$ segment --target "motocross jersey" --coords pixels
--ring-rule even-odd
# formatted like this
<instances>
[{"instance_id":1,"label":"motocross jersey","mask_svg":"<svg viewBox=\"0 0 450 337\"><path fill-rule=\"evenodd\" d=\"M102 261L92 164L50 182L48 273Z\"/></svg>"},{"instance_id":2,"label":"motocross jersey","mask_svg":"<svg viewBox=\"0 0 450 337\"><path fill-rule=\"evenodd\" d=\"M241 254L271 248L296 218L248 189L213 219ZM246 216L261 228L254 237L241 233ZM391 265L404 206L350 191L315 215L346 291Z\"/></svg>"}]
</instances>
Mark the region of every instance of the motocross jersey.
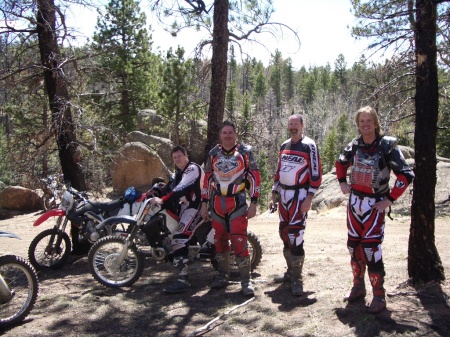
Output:
<instances>
[{"instance_id":1,"label":"motocross jersey","mask_svg":"<svg viewBox=\"0 0 450 337\"><path fill-rule=\"evenodd\" d=\"M337 177L339 182L346 182L347 169L350 167L350 181L351 187L354 193L359 193L363 195L371 195L384 196L393 202L402 195L414 177L414 173L406 162L402 153L397 146L397 140L393 137L382 136L384 137L377 137L372 144L365 144L361 137L355 138L346 147L335 163ZM389 189L389 182L391 169L396 176L396 180L391 192Z\"/></svg>"},{"instance_id":2,"label":"motocross jersey","mask_svg":"<svg viewBox=\"0 0 450 337\"><path fill-rule=\"evenodd\" d=\"M204 173L203 169L199 165L195 163L190 161L183 170L177 169L173 183L174 187L165 195L162 198L163 203L166 203L170 201L175 200L178 204L179 198L185 197L189 204L188 208L198 208L200 204L201 200L201 182L203 181Z\"/></svg>"},{"instance_id":3,"label":"motocross jersey","mask_svg":"<svg viewBox=\"0 0 450 337\"><path fill-rule=\"evenodd\" d=\"M256 202L259 195L260 177L256 162L249 146L244 144L238 144L228 151L227 151L220 145L215 146L209 153L205 166L205 177L203 181L202 198L205 201L209 201L212 189L218 195L226 197L233 196L245 191L246 185L248 182L249 194L252 201Z\"/></svg>"},{"instance_id":4,"label":"motocross jersey","mask_svg":"<svg viewBox=\"0 0 450 337\"><path fill-rule=\"evenodd\" d=\"M300 142L292 142L291 139L285 141L280 148L276 172L274 178L274 183L271 191L278 191L281 189L290 189L294 190L302 188L306 189L310 195L314 195L317 191L322 181L322 171L321 162L317 146L313 140L306 136L303 136Z\"/></svg>"}]
</instances>

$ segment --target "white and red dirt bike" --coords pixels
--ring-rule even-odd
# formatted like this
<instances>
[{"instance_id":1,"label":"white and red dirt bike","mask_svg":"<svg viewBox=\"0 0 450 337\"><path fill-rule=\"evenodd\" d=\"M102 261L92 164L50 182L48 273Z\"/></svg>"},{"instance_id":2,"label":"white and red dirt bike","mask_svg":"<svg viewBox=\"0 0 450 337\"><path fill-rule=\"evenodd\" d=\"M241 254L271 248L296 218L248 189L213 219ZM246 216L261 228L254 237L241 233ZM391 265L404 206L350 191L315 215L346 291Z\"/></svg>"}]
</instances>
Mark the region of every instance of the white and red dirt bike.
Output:
<instances>
[{"instance_id":1,"label":"white and red dirt bike","mask_svg":"<svg viewBox=\"0 0 450 337\"><path fill-rule=\"evenodd\" d=\"M90 271L95 279L102 285L110 287L124 287L133 285L141 276L144 266L144 257L146 256L157 261L167 261L171 250L171 239L173 234L178 228L178 221L172 213L158 206L151 206L150 199L147 199L139 211L136 217L128 216L120 216L108 218L96 227L99 231L103 226L107 226L111 223L128 223L128 236L107 236L100 239L91 247L88 257L88 263ZM188 243L188 257L190 261L208 261L217 269L217 263L215 259L214 230L211 225L211 221L206 221L197 226ZM254 233L248 232L247 237L251 260L251 270L257 269L262 257L262 247L260 241ZM233 254L230 254L230 275L238 275L238 268ZM150 253L143 254L142 244L143 239L150 247Z\"/></svg>"},{"instance_id":2,"label":"white and red dirt bike","mask_svg":"<svg viewBox=\"0 0 450 337\"><path fill-rule=\"evenodd\" d=\"M131 205L124 197L119 199L108 202L97 202L88 200L86 192L79 192L69 186L63 193L61 198L61 202L58 208L49 210L43 214L34 222L33 226L38 226L45 222L51 218L55 218L56 221L53 228L47 229L37 235L31 242L28 252L29 259L31 263L37 270L46 269L55 269L61 267L66 261L70 255L72 246L75 254L87 254L91 244L101 237L114 234L126 234L126 228L120 226L120 224L112 224L109 226L104 226L101 231L96 231L95 226L107 218L119 214L135 214L139 208L139 206L146 197L145 193ZM66 230L70 229L72 236L72 243Z\"/></svg>"},{"instance_id":3,"label":"white and red dirt bike","mask_svg":"<svg viewBox=\"0 0 450 337\"><path fill-rule=\"evenodd\" d=\"M27 260L15 255L4 255L0 257L0 329L19 323L25 319L32 309L37 299L39 288L38 278L35 270ZM0 237L6 237L20 239L19 237L12 233L0 230Z\"/></svg>"}]
</instances>

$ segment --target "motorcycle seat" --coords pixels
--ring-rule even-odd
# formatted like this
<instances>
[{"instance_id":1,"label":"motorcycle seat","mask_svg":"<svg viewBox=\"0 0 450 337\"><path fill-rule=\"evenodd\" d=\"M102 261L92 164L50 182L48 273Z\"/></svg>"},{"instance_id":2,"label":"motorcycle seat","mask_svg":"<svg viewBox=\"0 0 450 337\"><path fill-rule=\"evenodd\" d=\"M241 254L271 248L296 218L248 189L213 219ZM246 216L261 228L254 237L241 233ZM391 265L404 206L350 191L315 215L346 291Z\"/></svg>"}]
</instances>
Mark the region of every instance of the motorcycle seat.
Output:
<instances>
[{"instance_id":1,"label":"motorcycle seat","mask_svg":"<svg viewBox=\"0 0 450 337\"><path fill-rule=\"evenodd\" d=\"M100 209L98 210L109 212L122 207L126 202L125 200L121 198L110 202L101 202L89 201L90 204L94 207Z\"/></svg>"}]
</instances>

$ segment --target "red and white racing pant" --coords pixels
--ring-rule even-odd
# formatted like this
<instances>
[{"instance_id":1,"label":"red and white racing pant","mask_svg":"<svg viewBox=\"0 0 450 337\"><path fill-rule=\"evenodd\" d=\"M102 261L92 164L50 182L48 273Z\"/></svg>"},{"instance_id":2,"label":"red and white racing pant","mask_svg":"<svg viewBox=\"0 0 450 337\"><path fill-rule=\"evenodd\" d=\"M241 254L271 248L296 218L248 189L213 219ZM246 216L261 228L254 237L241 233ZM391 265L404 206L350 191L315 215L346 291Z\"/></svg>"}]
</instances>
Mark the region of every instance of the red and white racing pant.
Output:
<instances>
[{"instance_id":1,"label":"red and white racing pant","mask_svg":"<svg viewBox=\"0 0 450 337\"><path fill-rule=\"evenodd\" d=\"M305 254L303 246L304 240L304 234L306 226L307 212L301 212L301 206L307 195L307 189L280 189L278 205L280 223L279 224L279 235L283 242L285 249L289 249L293 256L304 256Z\"/></svg>"},{"instance_id":2,"label":"red and white racing pant","mask_svg":"<svg viewBox=\"0 0 450 337\"><path fill-rule=\"evenodd\" d=\"M244 257L249 256L247 241L247 229L248 225L247 212L247 205L244 191L234 196L226 197L213 193L210 203L212 226L215 231L214 237L216 252L219 253L224 253L230 251L230 240L234 251L234 255L238 257Z\"/></svg>"},{"instance_id":3,"label":"red and white racing pant","mask_svg":"<svg viewBox=\"0 0 450 337\"><path fill-rule=\"evenodd\" d=\"M363 279L365 271L365 264L367 266L372 285L375 289L382 288L383 278L385 274L381 246L384 238L385 218L385 212L379 212L372 208L373 204L383 199L369 196L356 195L353 191L350 195L347 210L347 218L348 238L347 245L351 258L352 271L356 281L356 278Z\"/></svg>"}]
</instances>

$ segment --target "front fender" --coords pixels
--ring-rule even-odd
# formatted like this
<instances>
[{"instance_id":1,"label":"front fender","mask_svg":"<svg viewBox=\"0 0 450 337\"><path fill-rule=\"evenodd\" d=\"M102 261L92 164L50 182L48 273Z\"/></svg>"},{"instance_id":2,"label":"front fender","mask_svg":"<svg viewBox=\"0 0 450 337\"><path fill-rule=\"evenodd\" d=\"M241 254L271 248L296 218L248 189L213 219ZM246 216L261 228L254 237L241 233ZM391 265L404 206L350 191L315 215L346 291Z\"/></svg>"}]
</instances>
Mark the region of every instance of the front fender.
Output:
<instances>
[{"instance_id":1,"label":"front fender","mask_svg":"<svg viewBox=\"0 0 450 337\"><path fill-rule=\"evenodd\" d=\"M33 224L33 226L38 226L47 220L51 217L55 217L64 216L66 215L66 212L64 210L60 209L54 209L48 211L43 214L37 219L35 221Z\"/></svg>"},{"instance_id":2,"label":"front fender","mask_svg":"<svg viewBox=\"0 0 450 337\"><path fill-rule=\"evenodd\" d=\"M99 224L95 227L98 231L108 225L111 225L119 223L123 223L132 224L136 223L136 221L133 216L123 215L119 215L121 216L114 216L106 219Z\"/></svg>"}]
</instances>

